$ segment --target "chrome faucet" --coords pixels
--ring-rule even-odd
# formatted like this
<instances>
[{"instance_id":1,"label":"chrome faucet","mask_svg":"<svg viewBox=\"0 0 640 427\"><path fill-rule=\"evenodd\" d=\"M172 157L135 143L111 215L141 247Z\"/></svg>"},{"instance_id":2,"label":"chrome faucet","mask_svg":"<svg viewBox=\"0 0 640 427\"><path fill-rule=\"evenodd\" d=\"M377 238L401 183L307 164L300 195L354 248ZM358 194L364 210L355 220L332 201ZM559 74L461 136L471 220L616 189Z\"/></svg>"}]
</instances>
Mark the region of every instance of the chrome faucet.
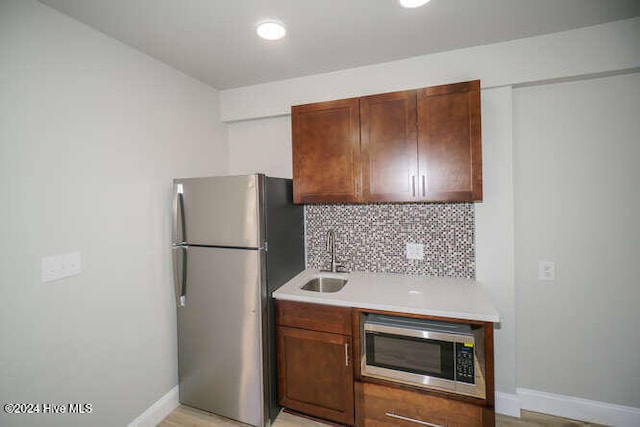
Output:
<instances>
[{"instance_id":1,"label":"chrome faucet","mask_svg":"<svg viewBox=\"0 0 640 427\"><path fill-rule=\"evenodd\" d=\"M332 228L327 232L326 243L326 249L330 256L330 266L329 270L322 270L334 273L338 272L349 272L344 270L344 266L337 262L335 258L335 234ZM341 271L338 269L342 269Z\"/></svg>"}]
</instances>

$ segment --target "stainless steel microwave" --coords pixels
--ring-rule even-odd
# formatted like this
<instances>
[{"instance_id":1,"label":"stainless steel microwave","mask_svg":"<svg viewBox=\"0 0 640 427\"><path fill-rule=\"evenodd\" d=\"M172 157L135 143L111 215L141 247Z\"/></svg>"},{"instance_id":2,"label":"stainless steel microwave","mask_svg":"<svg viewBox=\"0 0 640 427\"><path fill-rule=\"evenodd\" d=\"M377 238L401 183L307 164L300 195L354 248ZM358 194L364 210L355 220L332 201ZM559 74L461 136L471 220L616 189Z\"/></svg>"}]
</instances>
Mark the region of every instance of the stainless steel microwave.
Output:
<instances>
[{"instance_id":1,"label":"stainless steel microwave","mask_svg":"<svg viewBox=\"0 0 640 427\"><path fill-rule=\"evenodd\" d=\"M484 342L481 328L474 330L472 325L374 314L367 314L361 332L361 374L365 376L399 382L416 386L441 390L485 399L486 393L484 374Z\"/></svg>"}]
</instances>

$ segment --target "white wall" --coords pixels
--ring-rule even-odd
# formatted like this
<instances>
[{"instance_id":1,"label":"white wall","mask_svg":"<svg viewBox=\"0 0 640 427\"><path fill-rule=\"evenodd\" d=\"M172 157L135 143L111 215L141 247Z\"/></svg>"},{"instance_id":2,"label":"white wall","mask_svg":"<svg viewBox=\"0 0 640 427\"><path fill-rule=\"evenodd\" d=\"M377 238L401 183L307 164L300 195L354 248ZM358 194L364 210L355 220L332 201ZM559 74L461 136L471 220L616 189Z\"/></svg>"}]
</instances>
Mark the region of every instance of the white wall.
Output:
<instances>
[{"instance_id":1,"label":"white wall","mask_svg":"<svg viewBox=\"0 0 640 427\"><path fill-rule=\"evenodd\" d=\"M177 384L175 319L170 260L170 190L172 177L226 173L226 126L219 122L219 93L33 0L1 0L0 5L0 373L0 402L87 403L94 405L91 415L8 415L0 410L0 425L7 426L111 426L126 425ZM40 283L40 257L72 251L82 252L83 271L79 276L51 283Z\"/></svg>"},{"instance_id":2,"label":"white wall","mask_svg":"<svg viewBox=\"0 0 640 427\"><path fill-rule=\"evenodd\" d=\"M259 172L275 177L292 178L291 121L289 115L237 122L229 126L229 141L233 141L229 145L229 170L231 174L249 174Z\"/></svg>"},{"instance_id":3,"label":"white wall","mask_svg":"<svg viewBox=\"0 0 640 427\"><path fill-rule=\"evenodd\" d=\"M288 114L292 105L430 86L454 82L481 79L482 88L505 86L594 73L603 73L640 67L640 17L631 19L548 35L416 57L403 60L333 72L226 90L221 92L221 119L226 122Z\"/></svg>"},{"instance_id":4,"label":"white wall","mask_svg":"<svg viewBox=\"0 0 640 427\"><path fill-rule=\"evenodd\" d=\"M518 326L518 387L640 408L640 344L637 339L640 328L640 262L640 226L638 222L640 209L640 169L637 164L640 157L640 73L518 89L514 93L514 147L516 274ZM553 283L537 281L538 260L556 261L557 279Z\"/></svg>"},{"instance_id":5,"label":"white wall","mask_svg":"<svg viewBox=\"0 0 640 427\"><path fill-rule=\"evenodd\" d=\"M528 348L531 339L540 344L527 326L517 329L521 317L516 301L517 295L514 278L514 193L525 199L530 188L520 189L513 179L513 85L560 79L585 79L591 76L625 72L640 67L640 18L636 18L587 28L516 41L414 58L406 60L222 91L221 98L222 120L229 121L230 173L271 169L276 175L291 176L290 166L283 163L290 155L289 116L284 116L291 105L480 78L482 82L484 181L484 202L476 204L476 248L477 276L483 283L503 318L496 332L496 388L498 392L497 409L502 413L518 414L520 409L518 390L522 385L559 394L576 392L579 388L560 384L558 379L533 381L530 374L517 376L517 371L528 372L529 360L517 360L517 348ZM575 394L607 402L640 406L621 396L621 391L634 391L630 376L618 390L583 391ZM575 322L557 324L553 331L562 336L580 336L589 330ZM605 134L616 126L616 115L603 111L603 118L592 123ZM599 230L607 228L609 223L598 217L593 227ZM614 310L611 305L595 305L608 314ZM590 376L590 369L586 380L596 383L601 374ZM636 300L625 289L620 299ZM618 363L616 356L600 360L606 363ZM545 304L552 302L553 295L540 297ZM621 326L622 331L632 335L636 329ZM640 411L631 413L632 420L639 419ZM599 196L592 194L592 205L599 201ZM579 298L594 299L579 292ZM637 116L639 108L628 110ZM585 408L582 401L578 406L580 411ZM539 186L536 191L547 190ZM541 345L539 351L547 350Z\"/></svg>"},{"instance_id":6,"label":"white wall","mask_svg":"<svg viewBox=\"0 0 640 427\"><path fill-rule=\"evenodd\" d=\"M516 389L516 328L515 295L513 281L513 216L512 145L512 87L501 87L481 90L483 153L483 202L475 204L476 279L482 283L494 303L499 309L501 320L494 330L495 354L495 377L496 388L499 392L513 395ZM517 404L513 408L502 395L496 402L498 411L511 415L519 415Z\"/></svg>"}]
</instances>

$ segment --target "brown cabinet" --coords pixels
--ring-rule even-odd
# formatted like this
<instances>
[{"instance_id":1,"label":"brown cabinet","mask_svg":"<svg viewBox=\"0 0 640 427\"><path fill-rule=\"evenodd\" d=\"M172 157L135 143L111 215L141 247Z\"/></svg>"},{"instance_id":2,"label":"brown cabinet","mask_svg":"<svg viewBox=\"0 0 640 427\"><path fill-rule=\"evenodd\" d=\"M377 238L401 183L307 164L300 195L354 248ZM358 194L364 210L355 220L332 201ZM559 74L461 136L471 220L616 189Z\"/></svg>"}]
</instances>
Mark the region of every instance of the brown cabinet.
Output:
<instances>
[{"instance_id":1,"label":"brown cabinet","mask_svg":"<svg viewBox=\"0 0 640 427\"><path fill-rule=\"evenodd\" d=\"M360 176L360 131L359 102L358 98L318 103L292 107L292 141L294 188L294 202L299 203L331 201L336 202L354 202L358 200L358 187Z\"/></svg>"},{"instance_id":2,"label":"brown cabinet","mask_svg":"<svg viewBox=\"0 0 640 427\"><path fill-rule=\"evenodd\" d=\"M295 203L316 202L399 202L422 201L482 201L482 182L480 88L479 80L421 89L416 91L405 91L292 107L294 198Z\"/></svg>"},{"instance_id":3,"label":"brown cabinet","mask_svg":"<svg viewBox=\"0 0 640 427\"><path fill-rule=\"evenodd\" d=\"M276 307L278 370L278 389L279 401L282 406L310 415L345 424L353 425L354 417L354 403L351 328L351 312L348 308L281 301L276 301Z\"/></svg>"},{"instance_id":4,"label":"brown cabinet","mask_svg":"<svg viewBox=\"0 0 640 427\"><path fill-rule=\"evenodd\" d=\"M360 426L393 427L424 425L458 427L475 427L487 425L493 425L493 413L487 411L481 406L454 400L439 397L416 391L412 391L370 383L358 383L356 385L356 405L358 409L356 419L356 425Z\"/></svg>"},{"instance_id":5,"label":"brown cabinet","mask_svg":"<svg viewBox=\"0 0 640 427\"><path fill-rule=\"evenodd\" d=\"M420 178L421 198L425 200L456 201L473 201L482 200L482 163L481 140L480 87L479 81L461 83L422 89L418 91L418 158Z\"/></svg>"},{"instance_id":6,"label":"brown cabinet","mask_svg":"<svg viewBox=\"0 0 640 427\"><path fill-rule=\"evenodd\" d=\"M278 369L278 394L280 404L289 409L342 424L372 427L430 425L456 427L478 427L493 426L495 422L494 404L493 353L493 324L486 322L446 319L450 321L468 323L484 328L484 343L476 346L483 355L485 369L486 399L452 394L441 390L427 389L361 375L359 365L363 350L359 338L364 314L372 312L391 315L403 315L398 313L288 301L276 300L276 322ZM409 314L403 316L442 320L442 318Z\"/></svg>"},{"instance_id":7,"label":"brown cabinet","mask_svg":"<svg viewBox=\"0 0 640 427\"><path fill-rule=\"evenodd\" d=\"M404 91L360 98L361 139L362 177L362 200L372 202L395 201L415 201L418 170L418 154L416 91Z\"/></svg>"}]
</instances>

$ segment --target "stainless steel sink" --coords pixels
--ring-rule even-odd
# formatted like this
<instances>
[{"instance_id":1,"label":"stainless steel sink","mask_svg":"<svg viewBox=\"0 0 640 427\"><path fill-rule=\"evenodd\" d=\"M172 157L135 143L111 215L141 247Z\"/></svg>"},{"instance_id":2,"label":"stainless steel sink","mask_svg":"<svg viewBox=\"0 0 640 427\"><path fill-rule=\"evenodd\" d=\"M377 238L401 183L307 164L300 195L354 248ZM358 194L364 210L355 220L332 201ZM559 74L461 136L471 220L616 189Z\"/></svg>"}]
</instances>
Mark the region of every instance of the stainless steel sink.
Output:
<instances>
[{"instance_id":1,"label":"stainless steel sink","mask_svg":"<svg viewBox=\"0 0 640 427\"><path fill-rule=\"evenodd\" d=\"M344 287L348 280L344 279L329 277L317 277L310 280L300 288L303 290L318 292L329 293L336 292L340 290Z\"/></svg>"}]
</instances>

